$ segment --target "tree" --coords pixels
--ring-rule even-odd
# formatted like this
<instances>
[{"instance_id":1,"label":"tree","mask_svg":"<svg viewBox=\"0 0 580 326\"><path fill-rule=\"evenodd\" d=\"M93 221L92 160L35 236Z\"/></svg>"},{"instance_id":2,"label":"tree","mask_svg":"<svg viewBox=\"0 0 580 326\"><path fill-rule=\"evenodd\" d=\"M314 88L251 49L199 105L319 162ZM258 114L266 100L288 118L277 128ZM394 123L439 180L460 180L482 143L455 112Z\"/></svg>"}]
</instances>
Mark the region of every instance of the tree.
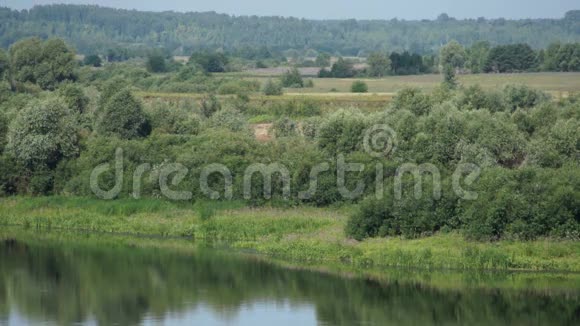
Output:
<instances>
[{"instance_id":1,"label":"tree","mask_svg":"<svg viewBox=\"0 0 580 326\"><path fill-rule=\"evenodd\" d=\"M337 61L337 62L333 64L330 72L333 78L350 78L354 77L356 72L355 73L354 67L352 62L348 60L346 60L341 57Z\"/></svg>"},{"instance_id":2,"label":"tree","mask_svg":"<svg viewBox=\"0 0 580 326\"><path fill-rule=\"evenodd\" d=\"M93 54L85 57L83 62L85 66L100 67L102 66L102 61L99 55Z\"/></svg>"},{"instance_id":3,"label":"tree","mask_svg":"<svg viewBox=\"0 0 580 326\"><path fill-rule=\"evenodd\" d=\"M54 90L59 83L68 80L75 80L74 70L76 62L75 61L75 55L73 51L67 47L66 43L61 39L50 39L43 43L41 62L36 71L36 76L37 84L42 88L48 90Z\"/></svg>"},{"instance_id":4,"label":"tree","mask_svg":"<svg viewBox=\"0 0 580 326\"><path fill-rule=\"evenodd\" d=\"M368 91L368 86L365 82L361 81L355 81L351 86L351 92L356 93L367 93Z\"/></svg>"},{"instance_id":5,"label":"tree","mask_svg":"<svg viewBox=\"0 0 580 326\"><path fill-rule=\"evenodd\" d=\"M153 54L155 55L149 55L147 61L146 65L147 71L151 72L152 73L160 73L165 72L167 71L167 67L165 59L162 55Z\"/></svg>"},{"instance_id":6,"label":"tree","mask_svg":"<svg viewBox=\"0 0 580 326\"><path fill-rule=\"evenodd\" d=\"M282 85L270 79L269 79L264 86L263 91L264 95L269 96L278 96L283 94L283 90Z\"/></svg>"},{"instance_id":7,"label":"tree","mask_svg":"<svg viewBox=\"0 0 580 326\"><path fill-rule=\"evenodd\" d=\"M225 72L229 61L228 57L222 53L216 52L212 53L206 52L199 52L193 54L190 58L189 62L201 66L205 72L214 73Z\"/></svg>"},{"instance_id":8,"label":"tree","mask_svg":"<svg viewBox=\"0 0 580 326\"><path fill-rule=\"evenodd\" d=\"M454 89L456 88L458 83L456 77L455 69L449 65L445 65L444 67L443 65L443 73L444 79L443 84L450 89Z\"/></svg>"},{"instance_id":9,"label":"tree","mask_svg":"<svg viewBox=\"0 0 580 326\"><path fill-rule=\"evenodd\" d=\"M451 41L441 49L440 54L440 62L442 66L448 65L456 69L459 69L463 67L466 59L466 53L464 48L459 43L455 41Z\"/></svg>"},{"instance_id":10,"label":"tree","mask_svg":"<svg viewBox=\"0 0 580 326\"><path fill-rule=\"evenodd\" d=\"M395 52L391 53L389 57L391 61L391 68L392 72L396 75L404 75L419 74L427 71L426 67L421 56L417 54L410 54L407 50L401 54Z\"/></svg>"},{"instance_id":11,"label":"tree","mask_svg":"<svg viewBox=\"0 0 580 326\"><path fill-rule=\"evenodd\" d=\"M75 80L74 69L75 64L74 53L61 39L51 39L43 43L39 38L30 38L18 42L12 45L10 49L11 69L11 81L14 82L24 83L28 82L38 84L42 89L51 90L55 89L57 84L66 80Z\"/></svg>"},{"instance_id":12,"label":"tree","mask_svg":"<svg viewBox=\"0 0 580 326\"><path fill-rule=\"evenodd\" d=\"M106 135L115 135L123 139L134 139L148 136L151 131L151 126L146 115L143 111L141 103L137 101L128 89L123 89L112 96L107 102L104 107L104 111L99 119L97 129L99 133Z\"/></svg>"},{"instance_id":13,"label":"tree","mask_svg":"<svg viewBox=\"0 0 580 326\"><path fill-rule=\"evenodd\" d=\"M315 61L316 66L323 68L326 67L330 66L331 58L329 54L325 53L319 53Z\"/></svg>"},{"instance_id":14,"label":"tree","mask_svg":"<svg viewBox=\"0 0 580 326\"><path fill-rule=\"evenodd\" d=\"M498 73L513 72L522 72L531 70L537 66L536 54L530 46L526 44L514 44L510 45L498 46L491 49L484 68L485 72L494 72Z\"/></svg>"},{"instance_id":15,"label":"tree","mask_svg":"<svg viewBox=\"0 0 580 326\"><path fill-rule=\"evenodd\" d=\"M0 81L2 81L7 74L9 70L10 65L8 56L4 50L0 48Z\"/></svg>"},{"instance_id":16,"label":"tree","mask_svg":"<svg viewBox=\"0 0 580 326\"><path fill-rule=\"evenodd\" d=\"M42 62L42 41L38 38L29 38L20 41L12 45L9 50L11 65L11 81L23 83L27 82L36 83L36 67Z\"/></svg>"},{"instance_id":17,"label":"tree","mask_svg":"<svg viewBox=\"0 0 580 326\"><path fill-rule=\"evenodd\" d=\"M441 49L440 54L440 64L442 68L444 75L444 82L448 87L454 88L457 86L457 82L455 78L456 70L463 67L466 59L466 54L464 49L459 43L455 41L451 41Z\"/></svg>"},{"instance_id":18,"label":"tree","mask_svg":"<svg viewBox=\"0 0 580 326\"><path fill-rule=\"evenodd\" d=\"M283 87L294 88L300 88L304 87L304 82L299 70L296 68L292 68L292 69L287 71L283 74L281 78L281 82Z\"/></svg>"},{"instance_id":19,"label":"tree","mask_svg":"<svg viewBox=\"0 0 580 326\"><path fill-rule=\"evenodd\" d=\"M8 141L7 150L23 165L33 170L42 169L54 169L59 162L65 158L76 156L79 152L78 143L78 125L76 120L62 100L57 98L52 98L42 101L35 101L20 112L10 126L8 134Z\"/></svg>"},{"instance_id":20,"label":"tree","mask_svg":"<svg viewBox=\"0 0 580 326\"><path fill-rule=\"evenodd\" d=\"M486 61L491 47L489 42L485 41L479 41L474 44L468 49L467 54L467 59L466 66L470 69L472 73L480 73L484 71Z\"/></svg>"},{"instance_id":21,"label":"tree","mask_svg":"<svg viewBox=\"0 0 580 326\"><path fill-rule=\"evenodd\" d=\"M8 125L8 121L3 113L0 113L0 157L3 152L7 141Z\"/></svg>"},{"instance_id":22,"label":"tree","mask_svg":"<svg viewBox=\"0 0 580 326\"><path fill-rule=\"evenodd\" d=\"M374 52L369 55L368 60L369 68L368 72L369 76L376 77L382 77L388 74L391 68L391 62L389 57L384 53Z\"/></svg>"},{"instance_id":23,"label":"tree","mask_svg":"<svg viewBox=\"0 0 580 326\"><path fill-rule=\"evenodd\" d=\"M80 86L73 84L66 84L59 88L59 94L63 99L69 109L73 112L81 114L85 112L87 107L89 103L89 98L85 94L83 90Z\"/></svg>"}]
</instances>

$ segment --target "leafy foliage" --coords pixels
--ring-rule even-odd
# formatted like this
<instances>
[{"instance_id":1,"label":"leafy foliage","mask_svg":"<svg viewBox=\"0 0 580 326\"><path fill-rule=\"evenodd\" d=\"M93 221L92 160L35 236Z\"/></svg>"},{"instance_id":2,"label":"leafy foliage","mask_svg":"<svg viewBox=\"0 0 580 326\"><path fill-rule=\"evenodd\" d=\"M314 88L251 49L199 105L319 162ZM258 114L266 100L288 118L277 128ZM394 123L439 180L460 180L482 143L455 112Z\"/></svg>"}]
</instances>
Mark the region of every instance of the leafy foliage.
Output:
<instances>
[{"instance_id":1,"label":"leafy foliage","mask_svg":"<svg viewBox=\"0 0 580 326\"><path fill-rule=\"evenodd\" d=\"M124 139L134 139L148 136L151 131L151 126L148 118L143 111L141 103L137 101L128 89L123 89L114 94L104 105L104 109L98 121L97 130L104 135L115 135Z\"/></svg>"},{"instance_id":2,"label":"leafy foliage","mask_svg":"<svg viewBox=\"0 0 580 326\"><path fill-rule=\"evenodd\" d=\"M302 77L298 69L296 68L291 68L293 69L287 71L282 75L281 79L281 83L283 87L292 88L300 88L304 87L304 82Z\"/></svg>"},{"instance_id":3,"label":"leafy foliage","mask_svg":"<svg viewBox=\"0 0 580 326\"><path fill-rule=\"evenodd\" d=\"M48 99L41 101L35 101L18 113L16 119L11 123L8 138L7 151L26 167L36 170L46 168L53 169L62 159L76 156L79 152L77 131L78 127L73 114L61 99Z\"/></svg>"},{"instance_id":4,"label":"leafy foliage","mask_svg":"<svg viewBox=\"0 0 580 326\"><path fill-rule=\"evenodd\" d=\"M351 86L351 91L354 93L367 93L368 91L368 85L363 81L355 81Z\"/></svg>"},{"instance_id":5,"label":"leafy foliage","mask_svg":"<svg viewBox=\"0 0 580 326\"><path fill-rule=\"evenodd\" d=\"M271 96L278 96L283 94L283 89L281 84L277 82L270 79L265 84L263 88L263 91L264 95Z\"/></svg>"}]
</instances>

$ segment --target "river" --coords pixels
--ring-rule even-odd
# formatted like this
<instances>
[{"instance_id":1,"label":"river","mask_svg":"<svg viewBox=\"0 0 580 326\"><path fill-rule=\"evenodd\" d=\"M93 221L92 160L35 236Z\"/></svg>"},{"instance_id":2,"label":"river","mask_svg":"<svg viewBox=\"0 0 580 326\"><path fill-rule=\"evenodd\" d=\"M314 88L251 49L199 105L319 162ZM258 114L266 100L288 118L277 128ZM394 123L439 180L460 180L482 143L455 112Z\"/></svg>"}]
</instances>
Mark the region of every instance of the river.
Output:
<instances>
[{"instance_id":1,"label":"river","mask_svg":"<svg viewBox=\"0 0 580 326\"><path fill-rule=\"evenodd\" d=\"M384 281L357 275L338 275L326 272L284 267L248 254L235 254L208 248L191 251L129 245L99 245L94 242L48 241L5 237L0 243L0 325L291 325L296 326L319 325L578 325L580 321L580 292L574 289L540 290L518 287L475 286L439 287L428 284L391 279ZM502 275L509 280L511 275Z\"/></svg>"}]
</instances>

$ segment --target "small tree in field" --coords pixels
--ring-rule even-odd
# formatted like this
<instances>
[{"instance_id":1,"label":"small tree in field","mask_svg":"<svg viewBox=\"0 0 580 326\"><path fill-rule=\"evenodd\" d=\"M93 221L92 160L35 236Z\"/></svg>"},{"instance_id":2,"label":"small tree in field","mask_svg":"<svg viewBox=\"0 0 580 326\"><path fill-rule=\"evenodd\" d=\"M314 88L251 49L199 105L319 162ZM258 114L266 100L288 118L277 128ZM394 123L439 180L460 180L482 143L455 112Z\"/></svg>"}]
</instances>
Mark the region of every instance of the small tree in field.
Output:
<instances>
[{"instance_id":1,"label":"small tree in field","mask_svg":"<svg viewBox=\"0 0 580 326\"><path fill-rule=\"evenodd\" d=\"M298 69L297 68L293 68L282 75L281 80L281 82L283 87L294 88L300 88L304 87L304 82L302 77Z\"/></svg>"},{"instance_id":2,"label":"small tree in field","mask_svg":"<svg viewBox=\"0 0 580 326\"><path fill-rule=\"evenodd\" d=\"M368 86L365 82L361 81L356 81L352 84L351 89L351 91L354 93L367 93L368 91Z\"/></svg>"},{"instance_id":3,"label":"small tree in field","mask_svg":"<svg viewBox=\"0 0 580 326\"><path fill-rule=\"evenodd\" d=\"M268 80L264 86L263 91L264 95L269 96L278 96L283 94L283 90L282 86L278 83L274 81L270 80Z\"/></svg>"},{"instance_id":4,"label":"small tree in field","mask_svg":"<svg viewBox=\"0 0 580 326\"><path fill-rule=\"evenodd\" d=\"M457 85L455 74L457 69L463 68L466 60L466 54L465 50L459 43L455 41L451 41L441 49L440 54L440 61L442 69L444 76L444 84L451 88L455 88Z\"/></svg>"}]
</instances>

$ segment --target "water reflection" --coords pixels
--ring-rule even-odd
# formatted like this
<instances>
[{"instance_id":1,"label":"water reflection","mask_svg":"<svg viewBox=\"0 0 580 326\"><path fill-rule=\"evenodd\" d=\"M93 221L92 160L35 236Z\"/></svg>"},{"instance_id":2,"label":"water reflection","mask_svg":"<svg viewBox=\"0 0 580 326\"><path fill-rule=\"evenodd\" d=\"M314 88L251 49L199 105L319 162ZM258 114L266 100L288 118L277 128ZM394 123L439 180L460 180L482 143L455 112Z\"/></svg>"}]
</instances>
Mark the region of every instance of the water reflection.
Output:
<instances>
[{"instance_id":1,"label":"water reflection","mask_svg":"<svg viewBox=\"0 0 580 326\"><path fill-rule=\"evenodd\" d=\"M42 323L64 325L79 323L91 325L147 325L170 324L230 325L408 325L452 324L487 325L577 325L580 321L580 294L573 292L559 294L490 289L440 290L423 286L393 282L386 284L363 279L349 279L312 272L285 269L250 258L223 254L204 250L193 255L162 250L125 247L110 247L49 245L39 242L9 240L0 242L0 324L17 324Z\"/></svg>"}]
</instances>

